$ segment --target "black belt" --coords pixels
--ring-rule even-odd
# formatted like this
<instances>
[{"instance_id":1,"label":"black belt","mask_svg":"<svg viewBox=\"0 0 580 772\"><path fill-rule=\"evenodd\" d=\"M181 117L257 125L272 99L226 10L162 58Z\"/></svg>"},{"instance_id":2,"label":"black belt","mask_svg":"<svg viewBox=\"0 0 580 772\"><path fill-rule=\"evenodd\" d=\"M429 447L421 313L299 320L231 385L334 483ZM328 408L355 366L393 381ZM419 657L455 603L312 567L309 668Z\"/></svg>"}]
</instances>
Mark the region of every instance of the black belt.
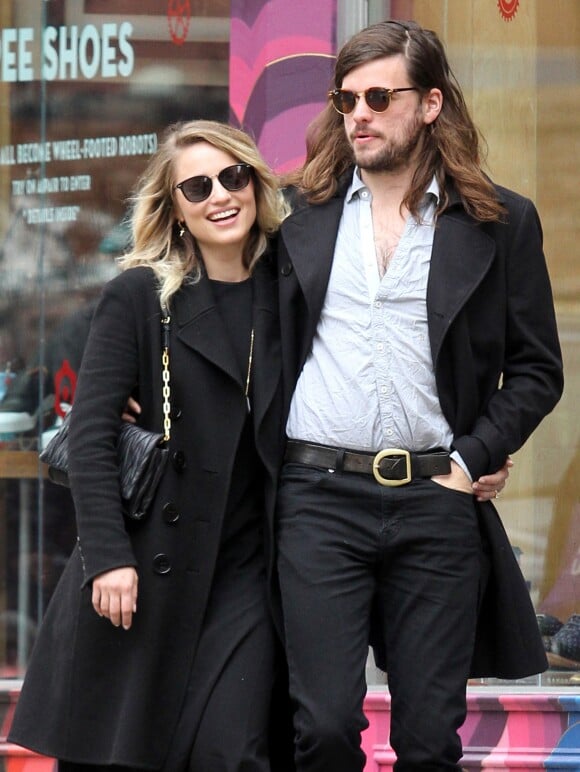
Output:
<instances>
[{"instance_id":1,"label":"black belt","mask_svg":"<svg viewBox=\"0 0 580 772\"><path fill-rule=\"evenodd\" d=\"M384 449L376 453L368 452L358 452L292 440L288 440L285 455L285 461L331 469L338 471L372 474L381 485L394 487L409 483L414 478L445 474L449 474L451 470L450 454L446 451L438 450L416 453L400 449Z\"/></svg>"}]
</instances>

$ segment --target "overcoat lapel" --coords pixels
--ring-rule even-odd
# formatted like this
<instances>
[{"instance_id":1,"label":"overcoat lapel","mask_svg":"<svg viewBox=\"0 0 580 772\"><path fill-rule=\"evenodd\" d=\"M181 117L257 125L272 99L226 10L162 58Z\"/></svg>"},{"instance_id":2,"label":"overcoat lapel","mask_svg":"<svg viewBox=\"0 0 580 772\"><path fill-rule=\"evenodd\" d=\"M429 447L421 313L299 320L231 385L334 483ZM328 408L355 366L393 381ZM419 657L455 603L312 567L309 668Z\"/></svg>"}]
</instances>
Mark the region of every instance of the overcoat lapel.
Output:
<instances>
[{"instance_id":1,"label":"overcoat lapel","mask_svg":"<svg viewBox=\"0 0 580 772\"><path fill-rule=\"evenodd\" d=\"M272 400L281 376L281 349L278 308L278 290L275 276L269 269L266 256L256 266L254 276L254 305L253 316L255 336L251 386L255 426L259 427Z\"/></svg>"},{"instance_id":2,"label":"overcoat lapel","mask_svg":"<svg viewBox=\"0 0 580 772\"><path fill-rule=\"evenodd\" d=\"M331 267L338 227L343 208L343 199L335 197L325 204L312 208L299 210L282 225L282 237L286 246L310 311L318 310L323 303Z\"/></svg>"},{"instance_id":3,"label":"overcoat lapel","mask_svg":"<svg viewBox=\"0 0 580 772\"><path fill-rule=\"evenodd\" d=\"M209 280L204 276L195 284L185 286L176 293L173 303L173 314L176 323L178 339L239 383L241 390L245 389L245 375L240 372L239 365L226 327L216 305ZM278 316L277 307L277 290L274 277L270 273L266 265L258 262L254 274L253 322L255 337L252 366L252 399L256 425L263 417L273 397L281 372Z\"/></svg>"},{"instance_id":4,"label":"overcoat lapel","mask_svg":"<svg viewBox=\"0 0 580 772\"><path fill-rule=\"evenodd\" d=\"M175 295L172 302L173 308L172 313L176 323L177 337L186 345L197 352L214 365L220 368L243 387L241 373L224 323L215 302L209 281L205 275L197 283L183 286Z\"/></svg>"},{"instance_id":5,"label":"overcoat lapel","mask_svg":"<svg viewBox=\"0 0 580 772\"><path fill-rule=\"evenodd\" d=\"M337 233L343 209L344 197L338 192L334 197L324 204L297 210L282 224L280 234L304 298L307 310L306 333L302 340L303 349L300 353L300 361L303 363L315 333L317 324L325 297L332 264Z\"/></svg>"},{"instance_id":6,"label":"overcoat lapel","mask_svg":"<svg viewBox=\"0 0 580 772\"><path fill-rule=\"evenodd\" d=\"M493 240L482 230L474 227L473 222L458 208L453 211L446 210L438 219L434 237L427 290L427 302L428 324L433 362L436 367L444 336L460 311L488 271L494 259L495 247Z\"/></svg>"}]
</instances>

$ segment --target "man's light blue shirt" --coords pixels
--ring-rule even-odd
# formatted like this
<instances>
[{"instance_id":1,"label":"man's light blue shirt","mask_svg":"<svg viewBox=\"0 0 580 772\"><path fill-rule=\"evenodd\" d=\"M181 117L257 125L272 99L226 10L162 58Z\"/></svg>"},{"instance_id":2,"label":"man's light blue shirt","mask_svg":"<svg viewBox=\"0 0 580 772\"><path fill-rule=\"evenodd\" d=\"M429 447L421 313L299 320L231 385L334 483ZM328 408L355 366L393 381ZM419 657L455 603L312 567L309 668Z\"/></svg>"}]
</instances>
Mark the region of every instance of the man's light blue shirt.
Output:
<instances>
[{"instance_id":1,"label":"man's light blue shirt","mask_svg":"<svg viewBox=\"0 0 580 772\"><path fill-rule=\"evenodd\" d=\"M433 448L450 448L453 434L440 408L435 380L427 326L426 291L433 243L435 210L440 192L434 178L425 195L418 221L410 214L386 274L380 278L375 252L370 191L361 180L357 168L346 196L337 238L328 289L311 351L299 378L291 406L287 427L289 438L346 448L375 451L385 448L402 448L417 452Z\"/></svg>"}]
</instances>

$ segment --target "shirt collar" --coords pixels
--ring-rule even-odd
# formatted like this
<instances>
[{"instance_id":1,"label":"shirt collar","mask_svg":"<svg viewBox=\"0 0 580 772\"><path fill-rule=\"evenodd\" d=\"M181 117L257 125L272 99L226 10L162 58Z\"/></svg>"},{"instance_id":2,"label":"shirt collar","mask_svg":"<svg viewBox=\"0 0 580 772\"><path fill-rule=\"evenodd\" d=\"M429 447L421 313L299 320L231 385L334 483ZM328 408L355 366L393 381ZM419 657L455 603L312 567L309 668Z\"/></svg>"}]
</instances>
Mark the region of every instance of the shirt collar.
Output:
<instances>
[{"instance_id":1,"label":"shirt collar","mask_svg":"<svg viewBox=\"0 0 580 772\"><path fill-rule=\"evenodd\" d=\"M438 182L434 175L427 189L425 194L424 203L428 203L429 199L434 198L434 203L437 205L439 202L440 194L440 190Z\"/></svg>"},{"instance_id":2,"label":"shirt collar","mask_svg":"<svg viewBox=\"0 0 580 772\"><path fill-rule=\"evenodd\" d=\"M368 190L368 189L362 180L360 174L360 170L358 166L355 166L352 177L352 180L347 191L346 195L346 199L347 203L349 203L358 197L362 190Z\"/></svg>"},{"instance_id":3,"label":"shirt collar","mask_svg":"<svg viewBox=\"0 0 580 772\"><path fill-rule=\"evenodd\" d=\"M355 166L353 173L352 180L348 188L346 195L346 202L349 203L360 195L360 191L368 189L362 180L359 167ZM439 185L434 175L425 193L423 207L432 201L437 205L439 201L440 191Z\"/></svg>"}]
</instances>

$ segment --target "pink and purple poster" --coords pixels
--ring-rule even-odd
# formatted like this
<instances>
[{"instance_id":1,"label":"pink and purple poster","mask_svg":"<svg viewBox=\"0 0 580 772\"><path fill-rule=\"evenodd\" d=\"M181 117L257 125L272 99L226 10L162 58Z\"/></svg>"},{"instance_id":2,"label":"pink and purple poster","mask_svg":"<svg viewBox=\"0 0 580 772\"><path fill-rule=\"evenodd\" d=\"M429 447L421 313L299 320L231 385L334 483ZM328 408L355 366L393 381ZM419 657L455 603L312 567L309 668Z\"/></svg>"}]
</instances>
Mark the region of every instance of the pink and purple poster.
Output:
<instances>
[{"instance_id":1,"label":"pink and purple poster","mask_svg":"<svg viewBox=\"0 0 580 772\"><path fill-rule=\"evenodd\" d=\"M278 172L287 171L301 164L305 151L305 130L310 122L324 106L333 71L336 35L336 0L293 0L231 0L230 66L230 122L251 132L267 161Z\"/></svg>"}]
</instances>

